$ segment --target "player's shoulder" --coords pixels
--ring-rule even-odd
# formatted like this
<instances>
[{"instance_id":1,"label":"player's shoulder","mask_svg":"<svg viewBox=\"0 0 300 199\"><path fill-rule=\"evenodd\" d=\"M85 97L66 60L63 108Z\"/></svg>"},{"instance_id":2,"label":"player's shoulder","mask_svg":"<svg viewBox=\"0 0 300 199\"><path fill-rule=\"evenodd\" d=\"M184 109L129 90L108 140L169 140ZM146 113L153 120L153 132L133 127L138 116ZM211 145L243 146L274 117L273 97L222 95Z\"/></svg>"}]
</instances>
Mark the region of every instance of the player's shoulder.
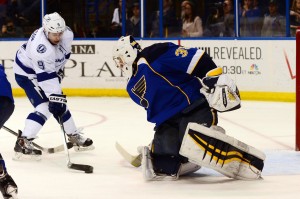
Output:
<instances>
[{"instance_id":1,"label":"player's shoulder","mask_svg":"<svg viewBox=\"0 0 300 199\"><path fill-rule=\"evenodd\" d=\"M167 52L170 48L171 47L176 46L176 45L170 42L166 42L162 43L157 43L147 47L143 49L141 53L141 57L147 58L146 59L149 63L155 60L162 55Z\"/></svg>"},{"instance_id":2,"label":"player's shoulder","mask_svg":"<svg viewBox=\"0 0 300 199\"><path fill-rule=\"evenodd\" d=\"M31 35L31 39L29 39L31 43L30 51L31 51L32 58L43 58L53 56L53 55L55 52L53 45L50 43L43 30L39 28L34 37L33 39Z\"/></svg>"}]
</instances>

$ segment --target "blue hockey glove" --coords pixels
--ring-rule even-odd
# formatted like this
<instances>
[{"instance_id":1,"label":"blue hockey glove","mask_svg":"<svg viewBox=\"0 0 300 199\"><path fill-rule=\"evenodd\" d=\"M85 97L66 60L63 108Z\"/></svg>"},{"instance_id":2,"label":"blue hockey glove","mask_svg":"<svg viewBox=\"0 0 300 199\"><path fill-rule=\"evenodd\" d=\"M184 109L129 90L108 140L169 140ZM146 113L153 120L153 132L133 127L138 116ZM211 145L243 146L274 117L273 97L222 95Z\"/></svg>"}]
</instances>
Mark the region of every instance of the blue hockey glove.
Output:
<instances>
[{"instance_id":1,"label":"blue hockey glove","mask_svg":"<svg viewBox=\"0 0 300 199\"><path fill-rule=\"evenodd\" d=\"M55 94L51 94L49 97L49 110L54 116L61 117L66 111L66 105L67 101L66 99L66 95Z\"/></svg>"}]
</instances>

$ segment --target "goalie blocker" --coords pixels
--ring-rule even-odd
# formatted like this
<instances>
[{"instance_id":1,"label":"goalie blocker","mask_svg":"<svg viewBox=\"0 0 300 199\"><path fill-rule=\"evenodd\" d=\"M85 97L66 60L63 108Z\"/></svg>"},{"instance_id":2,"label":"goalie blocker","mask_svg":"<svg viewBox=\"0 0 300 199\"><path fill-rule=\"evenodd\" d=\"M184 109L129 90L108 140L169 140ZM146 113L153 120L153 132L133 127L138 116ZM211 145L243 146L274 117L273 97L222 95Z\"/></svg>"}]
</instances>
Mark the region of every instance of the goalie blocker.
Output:
<instances>
[{"instance_id":1,"label":"goalie blocker","mask_svg":"<svg viewBox=\"0 0 300 199\"><path fill-rule=\"evenodd\" d=\"M194 123L189 123L187 127L179 153L183 156L187 157L189 161L195 164L213 169L230 178L245 180L251 180L260 179L262 170L264 166L265 154L257 149L238 140L213 129Z\"/></svg>"}]
</instances>

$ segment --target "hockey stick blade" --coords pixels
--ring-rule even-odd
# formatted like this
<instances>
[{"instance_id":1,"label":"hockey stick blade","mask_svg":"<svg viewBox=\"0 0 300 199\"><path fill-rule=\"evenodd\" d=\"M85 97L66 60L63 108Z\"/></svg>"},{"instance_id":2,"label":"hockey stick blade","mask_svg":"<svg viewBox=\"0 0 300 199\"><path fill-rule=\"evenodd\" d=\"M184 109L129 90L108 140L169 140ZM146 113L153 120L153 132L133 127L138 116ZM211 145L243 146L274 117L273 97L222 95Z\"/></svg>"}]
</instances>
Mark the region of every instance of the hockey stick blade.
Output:
<instances>
[{"instance_id":1,"label":"hockey stick blade","mask_svg":"<svg viewBox=\"0 0 300 199\"><path fill-rule=\"evenodd\" d=\"M89 165L79 164L72 163L70 159L70 155L68 149L67 143L66 134L64 127L62 117L63 119L63 115L58 117L58 120L61 128L63 141L64 149L66 155L67 161L67 167L71 169L83 171L86 173L93 173L93 167Z\"/></svg>"},{"instance_id":2,"label":"hockey stick blade","mask_svg":"<svg viewBox=\"0 0 300 199\"><path fill-rule=\"evenodd\" d=\"M141 154L137 155L136 156L132 155L125 150L117 141L115 145L115 146L117 150L126 161L132 165L132 166L137 167L141 166L141 162L142 156Z\"/></svg>"},{"instance_id":3,"label":"hockey stick blade","mask_svg":"<svg viewBox=\"0 0 300 199\"><path fill-rule=\"evenodd\" d=\"M69 162L68 164L68 168L76 170L84 171L86 173L93 173L93 167L89 165L79 164L77 164Z\"/></svg>"},{"instance_id":4,"label":"hockey stick blade","mask_svg":"<svg viewBox=\"0 0 300 199\"><path fill-rule=\"evenodd\" d=\"M41 150L45 153L54 154L52 153L57 153L63 151L64 151L64 146L63 144L58 146L49 148L43 147L39 145L34 142L32 142L33 146L36 147L36 148ZM17 133L9 128L5 126L3 126L3 129L14 135L18 137L18 133ZM73 143L69 142L67 144L68 149L71 149L73 147Z\"/></svg>"}]
</instances>

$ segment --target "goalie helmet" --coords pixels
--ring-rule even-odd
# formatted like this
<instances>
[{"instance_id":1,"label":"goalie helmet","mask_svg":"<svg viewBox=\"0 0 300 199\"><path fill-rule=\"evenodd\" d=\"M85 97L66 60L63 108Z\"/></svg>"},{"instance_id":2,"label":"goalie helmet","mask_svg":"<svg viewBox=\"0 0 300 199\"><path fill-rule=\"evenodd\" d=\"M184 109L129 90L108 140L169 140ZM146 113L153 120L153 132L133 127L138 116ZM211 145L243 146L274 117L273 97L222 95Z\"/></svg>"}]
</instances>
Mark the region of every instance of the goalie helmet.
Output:
<instances>
[{"instance_id":1,"label":"goalie helmet","mask_svg":"<svg viewBox=\"0 0 300 199\"><path fill-rule=\"evenodd\" d=\"M45 31L47 34L47 36L49 32L54 33L60 33L65 31L66 27L65 21L57 12L53 12L55 13L47 14L45 15L43 19L43 27Z\"/></svg>"},{"instance_id":2,"label":"goalie helmet","mask_svg":"<svg viewBox=\"0 0 300 199\"><path fill-rule=\"evenodd\" d=\"M141 49L140 45L136 42L132 36L127 36L123 37L123 35L117 42L117 43L113 48L113 59L115 62L117 67L121 69L125 77L129 78L128 79L132 76L133 72L132 64L133 64L138 54L141 50Z\"/></svg>"}]
</instances>

